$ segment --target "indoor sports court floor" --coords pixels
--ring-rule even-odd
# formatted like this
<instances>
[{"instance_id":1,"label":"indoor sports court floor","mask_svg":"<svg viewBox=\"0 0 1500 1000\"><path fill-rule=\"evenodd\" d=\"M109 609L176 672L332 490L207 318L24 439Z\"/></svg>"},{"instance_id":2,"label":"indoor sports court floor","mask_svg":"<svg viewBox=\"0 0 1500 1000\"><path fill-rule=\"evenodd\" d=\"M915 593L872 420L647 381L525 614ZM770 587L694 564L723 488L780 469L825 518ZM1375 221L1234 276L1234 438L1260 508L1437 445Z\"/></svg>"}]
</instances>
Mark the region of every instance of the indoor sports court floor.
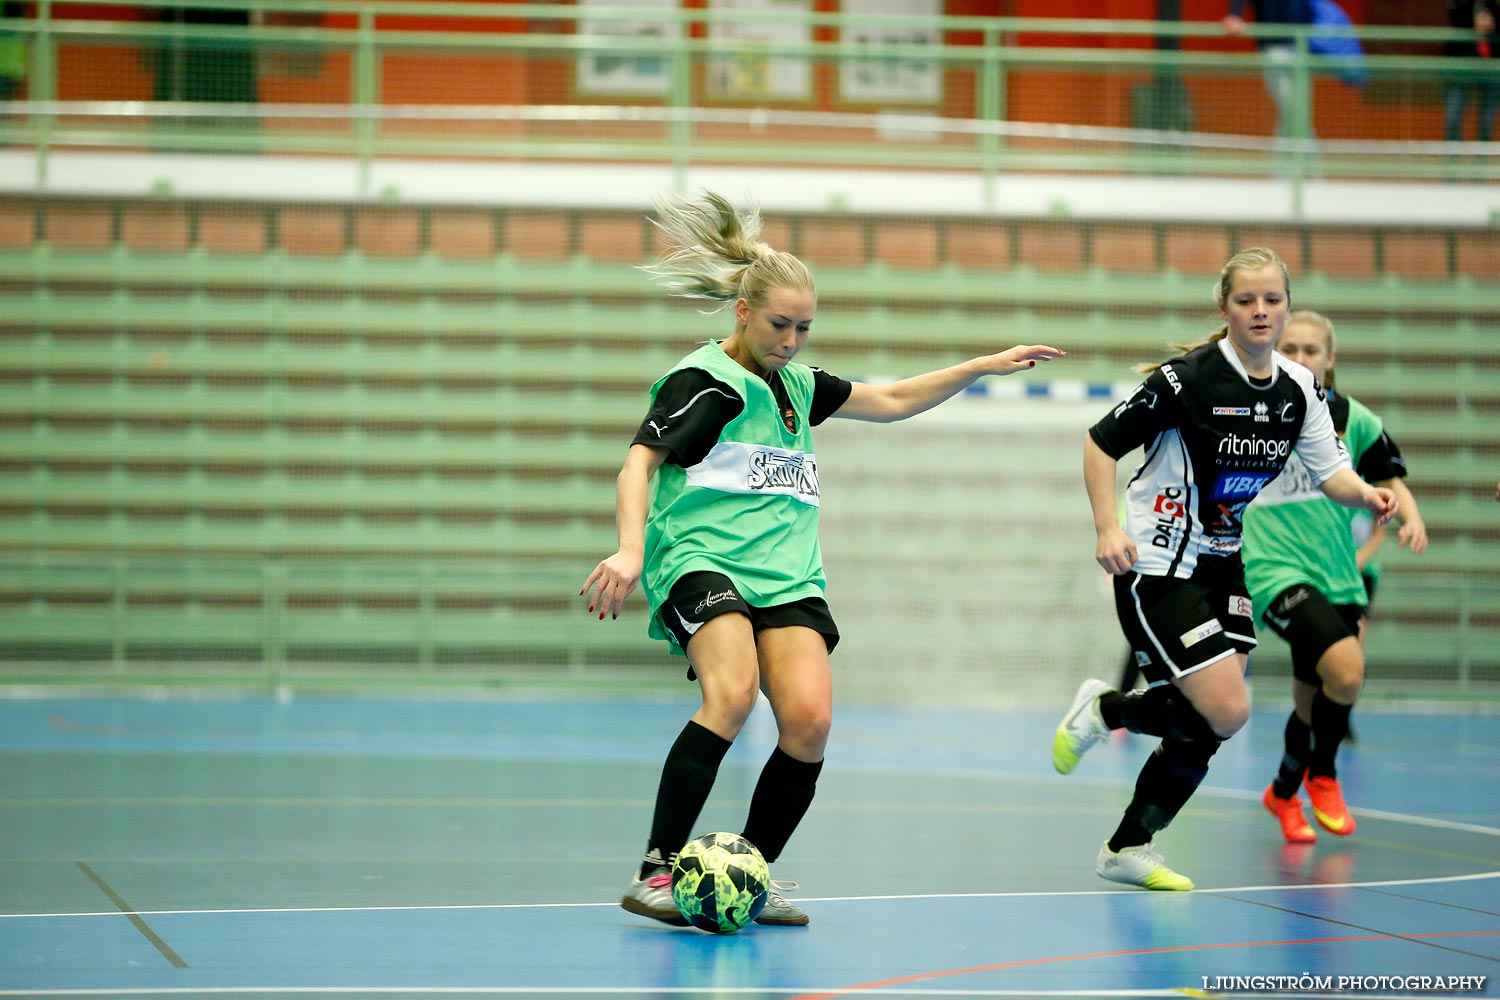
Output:
<instances>
[{"instance_id":1,"label":"indoor sports court floor","mask_svg":"<svg viewBox=\"0 0 1500 1000\"><path fill-rule=\"evenodd\" d=\"M1304 996L1336 994L1338 977L1360 977L1362 997L1411 995L1404 985L1364 977L1486 977L1478 995L1500 995L1500 714L1360 712L1342 775L1359 831L1297 850L1286 846L1257 799L1276 763L1284 709L1263 698L1249 727L1220 753L1206 785L1157 845L1200 891L1166 895L1111 885L1092 874L1094 853L1117 819L1149 741L1125 737L1099 747L1066 779L1050 769L1050 733L1072 692L1059 690L1056 708L1032 711L842 708L817 802L773 874L800 882L809 928L754 927L722 938L629 916L615 904L642 846L662 755L694 706L689 702L298 697L294 699L0 698L0 996L441 996L690 998L1187 996L1245 977L1328 977L1334 988L1289 991ZM775 736L764 704L729 757L699 830L738 829L757 771ZM1238 996L1289 994L1264 980L1240 980Z\"/></svg>"}]
</instances>

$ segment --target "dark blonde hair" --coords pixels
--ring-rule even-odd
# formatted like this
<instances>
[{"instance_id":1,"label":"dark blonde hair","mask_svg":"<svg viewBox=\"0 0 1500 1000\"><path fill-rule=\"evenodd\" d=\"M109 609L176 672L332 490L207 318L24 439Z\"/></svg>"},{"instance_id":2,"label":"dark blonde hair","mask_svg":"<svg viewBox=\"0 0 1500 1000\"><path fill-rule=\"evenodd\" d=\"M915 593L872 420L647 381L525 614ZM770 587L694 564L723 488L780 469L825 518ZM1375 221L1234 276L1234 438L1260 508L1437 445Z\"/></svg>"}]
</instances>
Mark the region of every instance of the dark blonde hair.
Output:
<instances>
[{"instance_id":1,"label":"dark blonde hair","mask_svg":"<svg viewBox=\"0 0 1500 1000\"><path fill-rule=\"evenodd\" d=\"M1240 271L1257 270L1273 265L1279 268L1288 297L1290 297L1290 279L1288 267L1275 251L1265 247L1255 246L1240 251L1230 258L1223 267L1214 287L1215 301L1221 311L1227 303L1232 286L1233 276ZM1187 345L1172 343L1168 345L1179 353L1175 356L1182 356L1198 348L1224 339L1228 334L1227 324L1203 340ZM1166 361L1137 366L1138 371L1149 374L1161 367Z\"/></svg>"},{"instance_id":2,"label":"dark blonde hair","mask_svg":"<svg viewBox=\"0 0 1500 1000\"><path fill-rule=\"evenodd\" d=\"M715 313L743 297L751 307L763 306L771 289L783 288L815 290L810 271L797 256L777 250L760 240L762 224L758 207L741 214L723 197L708 190L696 201L673 196L656 198L654 225L664 234L669 248L658 261L643 268L674 295L716 303L702 312Z\"/></svg>"},{"instance_id":3,"label":"dark blonde hair","mask_svg":"<svg viewBox=\"0 0 1500 1000\"><path fill-rule=\"evenodd\" d=\"M1305 309L1293 311L1288 317L1287 322L1288 327L1295 322L1305 323L1318 328L1324 336L1326 352L1332 357L1336 350L1336 340L1333 322L1328 317L1314 310ZM1335 374L1331 360L1321 384L1330 389L1335 386Z\"/></svg>"}]
</instances>

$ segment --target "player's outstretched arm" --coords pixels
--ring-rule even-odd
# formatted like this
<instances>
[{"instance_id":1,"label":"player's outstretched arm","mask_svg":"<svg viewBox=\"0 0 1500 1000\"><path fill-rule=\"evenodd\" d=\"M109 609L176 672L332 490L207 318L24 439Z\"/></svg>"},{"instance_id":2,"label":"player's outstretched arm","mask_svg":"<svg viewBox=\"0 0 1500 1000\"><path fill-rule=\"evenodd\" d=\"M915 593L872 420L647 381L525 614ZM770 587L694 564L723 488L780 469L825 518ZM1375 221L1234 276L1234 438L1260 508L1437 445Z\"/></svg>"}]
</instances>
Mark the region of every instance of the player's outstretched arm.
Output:
<instances>
[{"instance_id":1,"label":"player's outstretched arm","mask_svg":"<svg viewBox=\"0 0 1500 1000\"><path fill-rule=\"evenodd\" d=\"M583 585L580 596L594 586L596 591L589 597L588 612L597 612L601 621L607 614L613 619L617 618L626 598L638 584L644 566L644 539L650 480L665 459L667 450L636 444L631 447L617 480L616 518L619 548L615 553L598 563Z\"/></svg>"},{"instance_id":2,"label":"player's outstretched arm","mask_svg":"<svg viewBox=\"0 0 1500 1000\"><path fill-rule=\"evenodd\" d=\"M1039 361L1048 361L1064 356L1066 352L1046 345L1021 345L996 354L975 358L954 366L882 385L854 383L849 397L833 416L877 422L892 422L910 417L930 409L957 394L985 375L1007 375L1034 368Z\"/></svg>"}]
</instances>

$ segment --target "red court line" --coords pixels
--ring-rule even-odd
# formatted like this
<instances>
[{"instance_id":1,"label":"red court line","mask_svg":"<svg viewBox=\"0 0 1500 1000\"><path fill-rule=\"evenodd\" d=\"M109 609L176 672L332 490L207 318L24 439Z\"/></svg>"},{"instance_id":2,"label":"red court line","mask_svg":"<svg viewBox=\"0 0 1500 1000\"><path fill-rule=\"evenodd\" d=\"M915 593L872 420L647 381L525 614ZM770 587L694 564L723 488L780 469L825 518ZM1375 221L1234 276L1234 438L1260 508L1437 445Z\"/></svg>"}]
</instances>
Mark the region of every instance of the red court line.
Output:
<instances>
[{"instance_id":1,"label":"red court line","mask_svg":"<svg viewBox=\"0 0 1500 1000\"><path fill-rule=\"evenodd\" d=\"M977 973L1093 959L1211 950L1387 940L1500 935L1500 931L1471 931L1467 932L1439 932L1403 935L1380 934L1355 936L1188 945L1142 949L1132 949L1021 960L922 973L853 985L834 992L822 992L796 996L791 1000L830 1000L854 992L898 986L929 980Z\"/></svg>"}]
</instances>

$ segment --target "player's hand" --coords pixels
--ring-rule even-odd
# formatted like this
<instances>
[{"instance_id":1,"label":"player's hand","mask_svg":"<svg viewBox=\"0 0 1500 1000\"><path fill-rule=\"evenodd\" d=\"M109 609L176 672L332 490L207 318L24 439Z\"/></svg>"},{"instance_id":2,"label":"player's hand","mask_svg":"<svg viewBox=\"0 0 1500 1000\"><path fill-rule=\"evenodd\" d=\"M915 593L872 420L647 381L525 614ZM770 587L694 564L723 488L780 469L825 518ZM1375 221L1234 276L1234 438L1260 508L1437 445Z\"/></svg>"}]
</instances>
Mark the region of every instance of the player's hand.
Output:
<instances>
[{"instance_id":1,"label":"player's hand","mask_svg":"<svg viewBox=\"0 0 1500 1000\"><path fill-rule=\"evenodd\" d=\"M1242 18L1235 15L1227 15L1221 19L1221 23L1226 33L1235 36L1243 35L1245 30L1245 23Z\"/></svg>"},{"instance_id":2,"label":"player's hand","mask_svg":"<svg viewBox=\"0 0 1500 1000\"><path fill-rule=\"evenodd\" d=\"M1399 547L1408 548L1415 554L1420 554L1426 551L1428 539L1424 522L1419 519L1414 519L1403 524L1398 533L1398 541Z\"/></svg>"},{"instance_id":3,"label":"player's hand","mask_svg":"<svg viewBox=\"0 0 1500 1000\"><path fill-rule=\"evenodd\" d=\"M1135 544L1121 528L1113 528L1099 533L1096 545L1096 560L1101 567L1113 575L1121 575L1131 570L1138 555Z\"/></svg>"},{"instance_id":4,"label":"player's hand","mask_svg":"<svg viewBox=\"0 0 1500 1000\"><path fill-rule=\"evenodd\" d=\"M625 600L638 584L643 568L643 561L640 556L621 552L617 552L598 564L586 580L580 592L580 596L588 592L591 586L596 589L589 599L588 610L591 614L597 610L600 621L608 614L613 619L617 619Z\"/></svg>"},{"instance_id":5,"label":"player's hand","mask_svg":"<svg viewBox=\"0 0 1500 1000\"><path fill-rule=\"evenodd\" d=\"M991 373L1002 376L1028 370L1035 367L1038 361L1049 361L1059 357L1065 356L1066 352L1056 348L1044 345L1019 345L992 357Z\"/></svg>"},{"instance_id":6,"label":"player's hand","mask_svg":"<svg viewBox=\"0 0 1500 1000\"><path fill-rule=\"evenodd\" d=\"M1393 491L1384 487L1373 487L1370 494L1366 495L1366 507L1375 516L1377 524L1385 524L1389 522L1396 512L1398 507L1398 502Z\"/></svg>"}]
</instances>

